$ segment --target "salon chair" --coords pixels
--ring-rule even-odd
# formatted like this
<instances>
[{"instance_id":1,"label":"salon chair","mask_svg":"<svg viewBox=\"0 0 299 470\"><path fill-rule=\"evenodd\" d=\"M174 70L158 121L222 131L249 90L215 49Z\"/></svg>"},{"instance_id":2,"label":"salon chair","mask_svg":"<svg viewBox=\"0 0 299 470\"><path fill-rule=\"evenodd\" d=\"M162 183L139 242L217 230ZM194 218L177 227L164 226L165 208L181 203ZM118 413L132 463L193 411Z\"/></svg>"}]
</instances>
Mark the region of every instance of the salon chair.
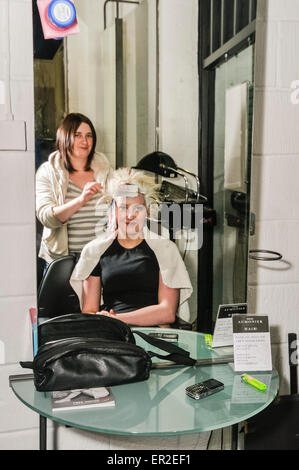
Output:
<instances>
[{"instance_id":1,"label":"salon chair","mask_svg":"<svg viewBox=\"0 0 299 470\"><path fill-rule=\"evenodd\" d=\"M288 345L290 376L290 395L277 396L273 403L262 412L249 420L245 424L244 431L244 450L299 450L299 400L297 380L297 368L298 364L297 353L297 335L291 332L288 336Z\"/></svg>"},{"instance_id":2,"label":"salon chair","mask_svg":"<svg viewBox=\"0 0 299 470\"><path fill-rule=\"evenodd\" d=\"M50 264L40 284L37 295L38 313L38 317L39 321L55 317L59 315L81 312L80 307L79 300L76 294L72 288L69 282L71 275L76 263L76 257L69 255L55 260Z\"/></svg>"}]
</instances>

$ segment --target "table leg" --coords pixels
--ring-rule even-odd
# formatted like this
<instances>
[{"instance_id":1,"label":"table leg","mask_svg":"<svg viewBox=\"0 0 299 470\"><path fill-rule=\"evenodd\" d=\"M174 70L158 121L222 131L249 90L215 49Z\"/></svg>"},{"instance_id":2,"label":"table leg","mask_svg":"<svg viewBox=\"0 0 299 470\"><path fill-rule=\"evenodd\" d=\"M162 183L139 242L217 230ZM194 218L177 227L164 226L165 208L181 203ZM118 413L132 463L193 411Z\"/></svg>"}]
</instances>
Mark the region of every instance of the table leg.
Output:
<instances>
[{"instance_id":1,"label":"table leg","mask_svg":"<svg viewBox=\"0 0 299 470\"><path fill-rule=\"evenodd\" d=\"M47 418L44 418L46 417L40 415L39 420L39 433L40 431L39 438L40 450L47 450Z\"/></svg>"},{"instance_id":2,"label":"table leg","mask_svg":"<svg viewBox=\"0 0 299 470\"><path fill-rule=\"evenodd\" d=\"M232 424L231 435L231 450L237 450L238 448L238 424L234 424L233 426Z\"/></svg>"}]
</instances>

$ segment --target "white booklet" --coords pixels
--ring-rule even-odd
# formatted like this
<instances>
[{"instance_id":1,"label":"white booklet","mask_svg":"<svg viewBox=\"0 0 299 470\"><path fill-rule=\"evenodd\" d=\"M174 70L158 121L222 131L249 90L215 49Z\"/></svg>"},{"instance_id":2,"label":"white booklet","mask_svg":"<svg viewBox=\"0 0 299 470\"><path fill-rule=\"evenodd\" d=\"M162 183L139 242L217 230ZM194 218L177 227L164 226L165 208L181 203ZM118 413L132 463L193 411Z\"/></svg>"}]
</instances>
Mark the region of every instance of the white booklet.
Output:
<instances>
[{"instance_id":1,"label":"white booklet","mask_svg":"<svg viewBox=\"0 0 299 470\"><path fill-rule=\"evenodd\" d=\"M59 391L55 391L51 392L52 410L55 411L59 411L77 409L85 409L97 407L105 407L114 406L115 402L114 397L110 389L105 387L98 387L100 388L79 389L73 390Z\"/></svg>"}]
</instances>

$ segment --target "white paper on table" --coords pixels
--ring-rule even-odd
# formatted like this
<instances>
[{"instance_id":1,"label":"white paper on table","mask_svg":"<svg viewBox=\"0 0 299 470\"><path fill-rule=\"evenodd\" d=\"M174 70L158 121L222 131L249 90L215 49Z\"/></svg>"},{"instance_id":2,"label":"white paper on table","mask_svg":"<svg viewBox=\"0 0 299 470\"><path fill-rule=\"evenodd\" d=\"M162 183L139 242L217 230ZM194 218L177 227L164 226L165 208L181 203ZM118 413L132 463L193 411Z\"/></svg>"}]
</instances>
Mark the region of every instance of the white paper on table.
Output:
<instances>
[{"instance_id":1,"label":"white paper on table","mask_svg":"<svg viewBox=\"0 0 299 470\"><path fill-rule=\"evenodd\" d=\"M213 334L212 346L213 348L225 346L233 346L233 331L232 316L236 314L247 314L247 306L246 302L241 304L231 304L219 305L215 326Z\"/></svg>"},{"instance_id":2,"label":"white paper on table","mask_svg":"<svg viewBox=\"0 0 299 470\"><path fill-rule=\"evenodd\" d=\"M245 315L235 315L233 318L233 335L234 357L234 371L267 371L272 370L272 361L270 335L267 316Z\"/></svg>"}]
</instances>

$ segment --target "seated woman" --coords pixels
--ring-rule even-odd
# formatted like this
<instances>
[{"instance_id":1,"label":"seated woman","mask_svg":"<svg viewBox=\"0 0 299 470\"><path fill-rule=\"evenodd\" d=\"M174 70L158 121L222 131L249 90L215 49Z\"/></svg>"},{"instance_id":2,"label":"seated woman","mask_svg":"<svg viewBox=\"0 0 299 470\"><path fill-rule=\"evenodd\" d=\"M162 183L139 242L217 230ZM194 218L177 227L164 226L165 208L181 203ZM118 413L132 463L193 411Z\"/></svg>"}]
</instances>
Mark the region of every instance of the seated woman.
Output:
<instances>
[{"instance_id":1,"label":"seated woman","mask_svg":"<svg viewBox=\"0 0 299 470\"><path fill-rule=\"evenodd\" d=\"M77 293L80 300L83 313L100 314L115 317L131 325L144 326L159 326L167 327L174 322L178 306L185 304L192 291L192 286L186 269L177 247L173 242L149 231L146 226L146 220L150 201L155 189L152 178L148 177L136 170L120 169L114 172L108 185L108 196L112 199L111 210L111 220L115 230L108 230L104 237L97 238L85 246L71 277L71 285ZM102 295L104 305L100 307Z\"/></svg>"}]
</instances>

